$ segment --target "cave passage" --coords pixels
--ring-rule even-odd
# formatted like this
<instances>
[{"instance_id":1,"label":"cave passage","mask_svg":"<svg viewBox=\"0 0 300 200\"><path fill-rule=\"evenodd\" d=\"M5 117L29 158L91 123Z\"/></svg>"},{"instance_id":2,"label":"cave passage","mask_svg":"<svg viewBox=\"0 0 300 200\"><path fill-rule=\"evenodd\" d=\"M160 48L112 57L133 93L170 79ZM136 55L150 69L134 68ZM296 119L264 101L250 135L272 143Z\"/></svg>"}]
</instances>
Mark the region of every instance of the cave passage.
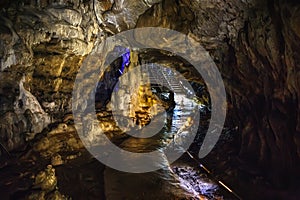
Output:
<instances>
[{"instance_id":1,"label":"cave passage","mask_svg":"<svg viewBox=\"0 0 300 200\"><path fill-rule=\"evenodd\" d=\"M39 199L43 200L88 199L114 200L125 199L133 200L222 199L283 199L300 200L300 4L298 0L93 0L1 0L0 7L0 199ZM211 150L206 156L200 157L201 149ZM224 123L217 123L222 117L226 118Z\"/></svg>"}]
</instances>

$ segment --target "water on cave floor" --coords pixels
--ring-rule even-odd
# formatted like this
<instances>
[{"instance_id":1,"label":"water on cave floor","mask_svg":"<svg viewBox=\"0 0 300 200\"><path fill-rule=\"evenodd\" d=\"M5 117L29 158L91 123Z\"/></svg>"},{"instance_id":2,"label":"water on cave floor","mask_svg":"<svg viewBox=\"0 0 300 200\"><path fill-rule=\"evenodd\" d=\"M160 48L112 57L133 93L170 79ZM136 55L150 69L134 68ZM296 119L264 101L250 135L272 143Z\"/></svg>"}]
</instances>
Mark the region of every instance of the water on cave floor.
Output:
<instances>
[{"instance_id":1,"label":"water on cave floor","mask_svg":"<svg viewBox=\"0 0 300 200\"><path fill-rule=\"evenodd\" d=\"M181 158L170 165L167 159L163 156L164 160L161 164L162 169L152 172L137 174L122 172L106 167L87 152L83 147L72 123L67 122L40 134L32 144L33 148L29 148L2 163L0 172L1 194L8 195L2 199L66 199L70 198L75 199L233 199L211 179L186 154ZM182 151L179 147L184 138L188 132L188 124L185 130L180 130L181 134L177 134L184 124L188 122L187 118L195 111L195 102L183 96L175 95L176 106L171 113L171 118L166 117L166 127L152 138L120 137L120 146L126 150L142 152L147 152L162 148L173 140L178 146L177 151ZM110 127L116 126L113 120L110 112L105 111L101 113L102 119L106 119L106 123L110 123ZM52 179L47 177L47 169L49 166L54 169L55 174L54 181L52 172ZM116 134L116 131L110 129L111 134ZM105 122L100 120L100 124Z\"/></svg>"}]
</instances>

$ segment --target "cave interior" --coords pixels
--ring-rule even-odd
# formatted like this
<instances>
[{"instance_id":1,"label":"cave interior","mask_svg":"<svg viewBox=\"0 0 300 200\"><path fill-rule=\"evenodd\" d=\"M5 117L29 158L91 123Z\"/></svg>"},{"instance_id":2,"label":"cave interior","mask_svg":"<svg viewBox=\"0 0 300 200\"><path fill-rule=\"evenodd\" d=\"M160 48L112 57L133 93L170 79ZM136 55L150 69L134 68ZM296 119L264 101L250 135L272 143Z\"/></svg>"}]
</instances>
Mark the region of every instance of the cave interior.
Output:
<instances>
[{"instance_id":1,"label":"cave interior","mask_svg":"<svg viewBox=\"0 0 300 200\"><path fill-rule=\"evenodd\" d=\"M300 2L295 0L99 0L1 0L0 7L0 199L63 199L163 199L300 199Z\"/></svg>"}]
</instances>

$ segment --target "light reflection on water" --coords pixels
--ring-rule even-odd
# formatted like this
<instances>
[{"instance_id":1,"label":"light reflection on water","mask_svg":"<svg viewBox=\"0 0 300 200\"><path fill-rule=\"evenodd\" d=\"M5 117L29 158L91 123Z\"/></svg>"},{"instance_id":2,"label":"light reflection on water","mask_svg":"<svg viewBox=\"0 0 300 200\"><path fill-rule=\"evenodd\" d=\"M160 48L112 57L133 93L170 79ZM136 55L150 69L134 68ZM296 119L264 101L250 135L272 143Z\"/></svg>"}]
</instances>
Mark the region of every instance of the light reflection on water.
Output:
<instances>
[{"instance_id":1,"label":"light reflection on water","mask_svg":"<svg viewBox=\"0 0 300 200\"><path fill-rule=\"evenodd\" d=\"M190 192L198 196L203 194L206 198L211 199L223 199L222 195L217 194L219 193L219 189L218 185L214 182L207 178L205 174L199 172L199 170L198 170L193 167L186 165L180 164L176 164L172 166L172 168L173 172L177 175L180 182L181 187Z\"/></svg>"}]
</instances>

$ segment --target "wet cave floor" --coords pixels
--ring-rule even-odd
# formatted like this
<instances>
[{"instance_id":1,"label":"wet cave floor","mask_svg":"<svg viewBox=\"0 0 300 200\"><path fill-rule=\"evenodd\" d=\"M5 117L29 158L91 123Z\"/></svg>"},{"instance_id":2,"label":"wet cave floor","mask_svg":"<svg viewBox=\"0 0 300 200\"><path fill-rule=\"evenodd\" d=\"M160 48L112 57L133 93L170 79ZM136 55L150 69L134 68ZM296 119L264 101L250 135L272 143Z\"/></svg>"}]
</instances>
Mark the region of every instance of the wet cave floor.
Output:
<instances>
[{"instance_id":1,"label":"wet cave floor","mask_svg":"<svg viewBox=\"0 0 300 200\"><path fill-rule=\"evenodd\" d=\"M152 172L137 174L127 173L118 171L105 166L91 155L84 147L76 132L71 115L66 115L63 123L50 126L29 143L27 148L5 156L8 157L1 160L0 171L0 187L1 199L237 199L231 194L218 184L203 168L199 167L200 163L192 159L190 154L185 153L176 161L171 164L162 166L162 169ZM162 132L150 139L145 139L130 137L124 134L117 128L110 111L102 111L97 113L100 125L107 128L106 135L121 145L124 149L137 150L143 152L151 151L160 148L169 141L175 139L176 131L182 126L176 117L182 117L186 121L184 117L189 115L193 111L188 109L190 102L184 102L184 104L177 104L172 112L172 122L168 124L168 132ZM209 117L202 114L202 119L198 132L204 131L208 123ZM197 134L198 139L205 136ZM197 141L192 146L197 147ZM229 138L223 137L225 141ZM188 151L193 152L192 148Z\"/></svg>"}]
</instances>

